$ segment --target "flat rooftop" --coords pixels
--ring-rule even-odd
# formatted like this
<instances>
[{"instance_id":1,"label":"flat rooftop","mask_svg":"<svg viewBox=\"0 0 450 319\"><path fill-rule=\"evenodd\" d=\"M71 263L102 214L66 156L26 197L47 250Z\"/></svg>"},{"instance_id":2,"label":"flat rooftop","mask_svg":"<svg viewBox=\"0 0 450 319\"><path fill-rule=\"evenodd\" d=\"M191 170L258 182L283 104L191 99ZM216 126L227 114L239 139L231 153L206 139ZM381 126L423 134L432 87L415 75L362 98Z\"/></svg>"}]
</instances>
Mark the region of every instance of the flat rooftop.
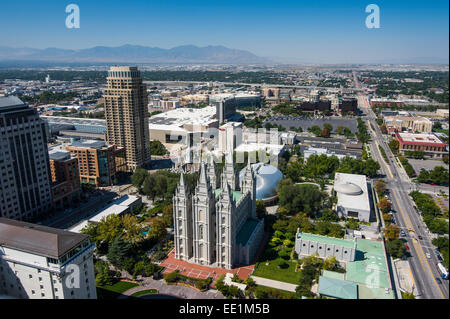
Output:
<instances>
[{"instance_id":1,"label":"flat rooftop","mask_svg":"<svg viewBox=\"0 0 450 319\"><path fill-rule=\"evenodd\" d=\"M216 113L216 108L211 106L206 107L197 109L191 108L179 108L155 115L149 118L149 125L151 129L153 125L161 125L178 127L182 127L185 125L208 125L212 122L217 120L215 119Z\"/></svg>"},{"instance_id":2,"label":"flat rooftop","mask_svg":"<svg viewBox=\"0 0 450 319\"><path fill-rule=\"evenodd\" d=\"M76 147L89 148L93 148L98 149L102 148L106 146L106 144L104 141L94 140L78 140L80 141L76 141L72 142L71 146Z\"/></svg>"},{"instance_id":3,"label":"flat rooftop","mask_svg":"<svg viewBox=\"0 0 450 319\"><path fill-rule=\"evenodd\" d=\"M334 183L334 190L336 191L338 200L338 206L342 206L349 210L353 209L358 210L370 211L370 204L368 192L366 176L364 175L341 173L336 173Z\"/></svg>"},{"instance_id":4,"label":"flat rooftop","mask_svg":"<svg viewBox=\"0 0 450 319\"><path fill-rule=\"evenodd\" d=\"M33 254L57 259L82 242L90 237L89 236L68 231L30 223L4 218L0 218L0 246L18 250Z\"/></svg>"},{"instance_id":5,"label":"flat rooftop","mask_svg":"<svg viewBox=\"0 0 450 319\"><path fill-rule=\"evenodd\" d=\"M397 133L397 135L401 141L408 143L420 143L418 144L424 143L438 145L436 144L441 144L445 145L437 136L433 134L423 133L418 134L412 133Z\"/></svg>"}]
</instances>

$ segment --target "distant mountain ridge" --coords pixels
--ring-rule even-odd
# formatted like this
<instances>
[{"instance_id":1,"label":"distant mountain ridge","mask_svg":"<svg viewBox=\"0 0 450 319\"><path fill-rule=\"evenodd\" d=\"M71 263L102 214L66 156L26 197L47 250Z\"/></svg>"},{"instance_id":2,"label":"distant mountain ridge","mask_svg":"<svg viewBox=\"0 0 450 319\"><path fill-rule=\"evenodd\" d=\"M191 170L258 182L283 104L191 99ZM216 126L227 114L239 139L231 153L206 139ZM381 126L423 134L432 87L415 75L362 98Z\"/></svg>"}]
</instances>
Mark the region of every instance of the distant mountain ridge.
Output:
<instances>
[{"instance_id":1,"label":"distant mountain ridge","mask_svg":"<svg viewBox=\"0 0 450 319\"><path fill-rule=\"evenodd\" d=\"M0 46L0 60L25 60L44 61L67 62L117 62L166 63L239 63L252 64L267 63L271 62L269 59L258 56L248 51L242 50L232 49L222 46L210 46L200 47L192 45L179 46L169 49L164 49L157 47L151 47L127 44L122 46L114 47L98 46L86 49L74 50L55 48L38 49L30 48L15 48Z\"/></svg>"}]
</instances>

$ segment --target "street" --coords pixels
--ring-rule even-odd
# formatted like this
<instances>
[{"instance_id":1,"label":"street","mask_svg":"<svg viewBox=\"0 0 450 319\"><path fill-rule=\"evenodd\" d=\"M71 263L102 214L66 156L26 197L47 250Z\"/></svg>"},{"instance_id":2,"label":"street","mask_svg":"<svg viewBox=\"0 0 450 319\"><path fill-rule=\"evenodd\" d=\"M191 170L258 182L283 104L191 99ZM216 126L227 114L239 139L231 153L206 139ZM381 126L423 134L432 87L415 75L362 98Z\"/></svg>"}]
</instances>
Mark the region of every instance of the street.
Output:
<instances>
[{"instance_id":1,"label":"street","mask_svg":"<svg viewBox=\"0 0 450 319\"><path fill-rule=\"evenodd\" d=\"M408 258L412 272L414 285L414 293L421 298L428 299L448 299L449 295L449 290L448 281L443 279L440 285L435 279L441 277L440 273L436 265L439 261L434 253L434 247L431 243L431 234L419 215L414 208L412 199L407 195L417 187L415 183L411 183L403 168L397 163L380 130L376 122L376 116L370 108L368 103L367 96L359 95L359 104L361 108L367 115L368 128L372 137L371 148L374 159L380 163L382 171L386 177L385 181L390 192L393 210L397 212L395 216L398 226L406 232L406 239L411 257ZM387 164L381 154L378 146L380 146L385 150L388 160ZM422 240L418 240L418 236L423 236ZM426 257L427 252L432 258Z\"/></svg>"}]
</instances>

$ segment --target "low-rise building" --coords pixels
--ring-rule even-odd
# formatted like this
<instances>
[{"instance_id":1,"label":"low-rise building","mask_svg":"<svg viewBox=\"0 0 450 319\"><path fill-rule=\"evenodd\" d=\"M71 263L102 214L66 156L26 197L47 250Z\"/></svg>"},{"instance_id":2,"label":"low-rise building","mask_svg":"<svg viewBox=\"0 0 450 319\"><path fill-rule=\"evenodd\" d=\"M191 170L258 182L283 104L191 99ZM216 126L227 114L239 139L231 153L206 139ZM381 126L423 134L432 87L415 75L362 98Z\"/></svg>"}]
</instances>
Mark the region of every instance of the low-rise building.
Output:
<instances>
[{"instance_id":1,"label":"low-rise building","mask_svg":"<svg viewBox=\"0 0 450 319\"><path fill-rule=\"evenodd\" d=\"M0 218L0 293L22 299L97 299L93 260L93 252L96 244L90 243L88 235L74 233L67 231L4 218Z\"/></svg>"},{"instance_id":2,"label":"low-rise building","mask_svg":"<svg viewBox=\"0 0 450 319\"><path fill-rule=\"evenodd\" d=\"M336 193L338 200L336 210L339 216L347 218L355 218L361 221L368 222L370 221L371 211L366 176L362 175L342 173L335 173L334 190Z\"/></svg>"},{"instance_id":3,"label":"low-rise building","mask_svg":"<svg viewBox=\"0 0 450 319\"><path fill-rule=\"evenodd\" d=\"M413 132L428 133L432 132L433 123L428 119L423 117L397 116L386 116L384 119L385 124L389 134L397 132L404 132L402 131Z\"/></svg>"},{"instance_id":4,"label":"low-rise building","mask_svg":"<svg viewBox=\"0 0 450 319\"><path fill-rule=\"evenodd\" d=\"M78 164L78 160L76 157L72 156L70 152L57 149L55 150L50 150L49 153L51 180L52 181L51 188L54 207L59 208L70 206L74 200L78 200L80 196L81 192L79 171Z\"/></svg>"},{"instance_id":5,"label":"low-rise building","mask_svg":"<svg viewBox=\"0 0 450 319\"><path fill-rule=\"evenodd\" d=\"M112 185L117 173L127 169L125 157L125 149L114 145L107 145L104 141L92 140L81 140L72 142L72 145L66 148L72 155L78 159L79 172L81 183L95 185L96 187L101 186L107 186Z\"/></svg>"},{"instance_id":6,"label":"low-rise building","mask_svg":"<svg viewBox=\"0 0 450 319\"><path fill-rule=\"evenodd\" d=\"M399 143L399 151L403 154L417 150L424 151L425 155L431 157L437 157L439 158L448 153L447 144L443 143L436 135L427 133L416 134L412 133L396 133L395 136Z\"/></svg>"}]
</instances>

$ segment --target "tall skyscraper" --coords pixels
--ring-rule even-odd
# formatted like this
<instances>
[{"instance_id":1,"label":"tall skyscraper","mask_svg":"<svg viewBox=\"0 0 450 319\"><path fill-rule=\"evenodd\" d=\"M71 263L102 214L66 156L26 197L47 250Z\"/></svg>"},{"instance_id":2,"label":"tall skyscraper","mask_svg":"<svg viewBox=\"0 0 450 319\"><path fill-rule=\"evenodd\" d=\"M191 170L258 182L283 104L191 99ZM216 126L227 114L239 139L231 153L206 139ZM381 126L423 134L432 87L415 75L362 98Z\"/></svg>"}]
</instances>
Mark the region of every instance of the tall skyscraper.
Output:
<instances>
[{"instance_id":1,"label":"tall skyscraper","mask_svg":"<svg viewBox=\"0 0 450 319\"><path fill-rule=\"evenodd\" d=\"M107 128L106 133L106 140L109 144L113 144L125 148L127 165L129 170L147 166L150 162L151 157L150 152L150 141L148 120L147 113L147 99L146 86L142 83L142 79L140 73L136 67L131 67L115 66L110 68L107 79L107 88L104 94L106 123Z\"/></svg>"},{"instance_id":2,"label":"tall skyscraper","mask_svg":"<svg viewBox=\"0 0 450 319\"><path fill-rule=\"evenodd\" d=\"M12 96L7 97L0 97L0 212L0 217L4 217L18 220L33 221L37 219L52 207L51 180L45 123L39 116L36 110L23 103L19 98Z\"/></svg>"}]
</instances>

